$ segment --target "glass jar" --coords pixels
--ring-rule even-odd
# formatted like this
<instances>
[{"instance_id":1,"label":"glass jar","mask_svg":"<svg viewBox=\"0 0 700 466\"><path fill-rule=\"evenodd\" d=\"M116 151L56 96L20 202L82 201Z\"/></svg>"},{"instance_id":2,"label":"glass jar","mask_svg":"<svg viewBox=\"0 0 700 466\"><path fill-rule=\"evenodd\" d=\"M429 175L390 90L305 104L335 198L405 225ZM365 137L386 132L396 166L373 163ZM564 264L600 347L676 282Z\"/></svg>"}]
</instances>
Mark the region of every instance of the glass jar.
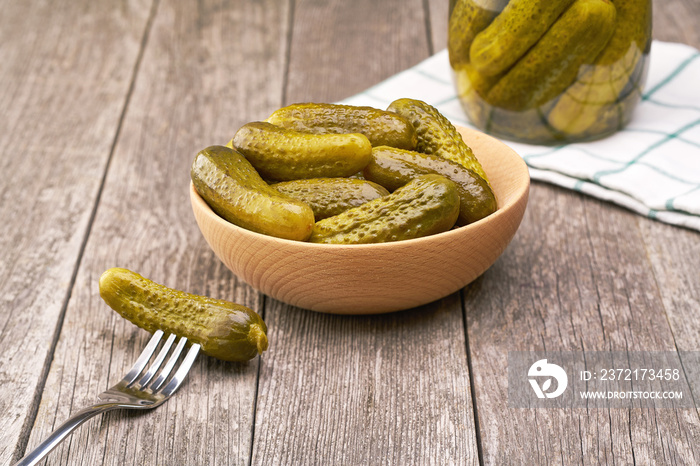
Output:
<instances>
[{"instance_id":1,"label":"glass jar","mask_svg":"<svg viewBox=\"0 0 700 466\"><path fill-rule=\"evenodd\" d=\"M448 53L458 95L468 117L477 128L498 137L527 143L550 144L598 139L610 135L627 125L641 97L648 69L648 58L651 41L652 0L451 0L448 30Z\"/></svg>"}]
</instances>

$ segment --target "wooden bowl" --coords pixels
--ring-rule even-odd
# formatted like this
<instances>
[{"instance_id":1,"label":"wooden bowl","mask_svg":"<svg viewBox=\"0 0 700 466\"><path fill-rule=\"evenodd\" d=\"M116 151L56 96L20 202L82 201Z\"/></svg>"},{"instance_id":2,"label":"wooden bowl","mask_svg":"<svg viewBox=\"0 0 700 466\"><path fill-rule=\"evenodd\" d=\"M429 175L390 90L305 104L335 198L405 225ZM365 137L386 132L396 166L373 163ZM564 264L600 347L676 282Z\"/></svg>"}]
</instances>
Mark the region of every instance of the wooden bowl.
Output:
<instances>
[{"instance_id":1,"label":"wooden bowl","mask_svg":"<svg viewBox=\"0 0 700 466\"><path fill-rule=\"evenodd\" d=\"M253 232L231 224L214 213L191 185L190 189L192 208L200 230L217 257L239 278L260 292L292 305L321 312L343 314L371 314L403 310L428 303L458 291L487 270L503 252L513 237L521 222L527 202L530 181L528 169L520 156L507 146L494 138L474 130L459 128L465 140L477 156L488 176L498 202L498 210L490 216L472 224L428 237L387 243L356 245L338 245L314 244L277 238Z\"/></svg>"}]
</instances>

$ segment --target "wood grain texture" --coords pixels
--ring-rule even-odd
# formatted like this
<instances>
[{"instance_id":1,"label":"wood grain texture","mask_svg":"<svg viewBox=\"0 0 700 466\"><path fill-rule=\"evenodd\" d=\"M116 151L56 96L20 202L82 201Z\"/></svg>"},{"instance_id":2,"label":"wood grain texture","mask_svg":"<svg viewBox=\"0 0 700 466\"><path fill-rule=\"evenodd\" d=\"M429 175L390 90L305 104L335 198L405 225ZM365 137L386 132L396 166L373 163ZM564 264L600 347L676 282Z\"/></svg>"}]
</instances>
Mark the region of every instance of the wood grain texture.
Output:
<instances>
[{"instance_id":1,"label":"wood grain texture","mask_svg":"<svg viewBox=\"0 0 700 466\"><path fill-rule=\"evenodd\" d=\"M695 0L653 0L653 38L660 40L684 43L696 47L700 47L700 31L697 26L697 19L700 15L700 3Z\"/></svg>"},{"instance_id":2,"label":"wood grain texture","mask_svg":"<svg viewBox=\"0 0 700 466\"><path fill-rule=\"evenodd\" d=\"M285 104L308 101L319 102L335 102L358 93L398 72L416 64L429 55L425 14L421 0L410 0L397 3L393 1L357 0L350 2L329 2L322 0L301 0L295 2L293 30L290 46L290 55Z\"/></svg>"},{"instance_id":3,"label":"wood grain texture","mask_svg":"<svg viewBox=\"0 0 700 466\"><path fill-rule=\"evenodd\" d=\"M429 25L430 41L432 45L432 49L431 53L437 53L447 47L447 35L449 12L449 8L450 0L431 0L425 3L429 20Z\"/></svg>"},{"instance_id":4,"label":"wood grain texture","mask_svg":"<svg viewBox=\"0 0 700 466\"><path fill-rule=\"evenodd\" d=\"M0 385L4 388L0 394L0 463L5 464L18 455L26 439L26 429L30 428L33 414L54 344L97 196L124 108L148 14L148 5L137 0L124 2L59 1L51 3L0 1L0 108L0 220Z\"/></svg>"},{"instance_id":5,"label":"wood grain texture","mask_svg":"<svg viewBox=\"0 0 700 466\"><path fill-rule=\"evenodd\" d=\"M262 361L252 464L395 464L478 464L463 330L459 313L459 296L453 295L439 302L405 312L369 317L335 316L289 307L273 301L267 311L271 346Z\"/></svg>"},{"instance_id":6,"label":"wood grain texture","mask_svg":"<svg viewBox=\"0 0 700 466\"><path fill-rule=\"evenodd\" d=\"M469 287L465 302L478 417L482 420L481 437L485 464L523 463L546 464L552 458L565 458L572 463L617 463L666 464L664 459L673 458L686 464L697 456L698 415L696 411L600 409L590 411L574 409L508 409L507 352L516 350L581 351L621 350L626 351L675 350L673 338L636 223L635 215L575 194L534 184L525 219L509 250L481 279Z\"/></svg>"},{"instance_id":7,"label":"wood grain texture","mask_svg":"<svg viewBox=\"0 0 700 466\"><path fill-rule=\"evenodd\" d=\"M34 445L73 411L86 404L123 375L148 340L148 334L117 316L98 296L97 281L104 269L121 265L168 286L196 293L235 301L262 312L259 294L239 284L213 255L198 232L188 201L189 167L198 149L211 144L226 142L241 120L253 119L245 107L271 110L280 104L284 50L288 13L285 5L274 1L184 2L162 0L156 5L142 60L92 228L56 348L29 446ZM223 363L201 356L177 396L158 409L141 415L118 411L89 422L51 454L48 464L243 464L250 458L258 361L245 364ZM266 56L269 60L253 60L249 57Z\"/></svg>"}]
</instances>

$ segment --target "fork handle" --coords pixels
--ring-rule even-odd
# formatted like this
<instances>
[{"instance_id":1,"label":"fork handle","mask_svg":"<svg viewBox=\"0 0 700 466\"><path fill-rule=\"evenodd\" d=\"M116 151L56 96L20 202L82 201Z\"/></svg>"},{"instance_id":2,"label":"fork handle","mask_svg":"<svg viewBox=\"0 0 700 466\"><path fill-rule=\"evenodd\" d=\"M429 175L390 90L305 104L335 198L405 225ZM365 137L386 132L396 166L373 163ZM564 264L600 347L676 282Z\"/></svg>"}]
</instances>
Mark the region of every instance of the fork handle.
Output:
<instances>
[{"instance_id":1,"label":"fork handle","mask_svg":"<svg viewBox=\"0 0 700 466\"><path fill-rule=\"evenodd\" d=\"M82 409L74 414L64 422L55 430L40 444L33 450L22 458L15 466L28 466L37 464L40 461L51 451L75 429L89 419L97 415L111 410L120 408L119 403L102 403Z\"/></svg>"}]
</instances>

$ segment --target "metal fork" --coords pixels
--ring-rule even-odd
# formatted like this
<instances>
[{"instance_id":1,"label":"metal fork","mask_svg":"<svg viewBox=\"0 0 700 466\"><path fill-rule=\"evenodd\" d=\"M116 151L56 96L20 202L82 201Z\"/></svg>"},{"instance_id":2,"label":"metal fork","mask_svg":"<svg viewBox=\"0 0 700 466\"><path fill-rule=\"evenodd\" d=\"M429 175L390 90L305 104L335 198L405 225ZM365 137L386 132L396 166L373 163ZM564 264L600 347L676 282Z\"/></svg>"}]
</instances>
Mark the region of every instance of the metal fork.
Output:
<instances>
[{"instance_id":1,"label":"metal fork","mask_svg":"<svg viewBox=\"0 0 700 466\"><path fill-rule=\"evenodd\" d=\"M169 378L187 342L187 338L181 337L162 370L158 371L168 355L176 337L172 333L168 336L160 351L145 372L146 366L155 352L164 334L162 330L157 330L129 372L114 386L97 396L98 403L77 412L61 425L43 442L18 462L15 466L23 466L34 465L40 461L76 428L90 418L98 414L117 409L152 409L165 402L180 386L191 367L200 349L199 343L192 345L172 377Z\"/></svg>"}]
</instances>

